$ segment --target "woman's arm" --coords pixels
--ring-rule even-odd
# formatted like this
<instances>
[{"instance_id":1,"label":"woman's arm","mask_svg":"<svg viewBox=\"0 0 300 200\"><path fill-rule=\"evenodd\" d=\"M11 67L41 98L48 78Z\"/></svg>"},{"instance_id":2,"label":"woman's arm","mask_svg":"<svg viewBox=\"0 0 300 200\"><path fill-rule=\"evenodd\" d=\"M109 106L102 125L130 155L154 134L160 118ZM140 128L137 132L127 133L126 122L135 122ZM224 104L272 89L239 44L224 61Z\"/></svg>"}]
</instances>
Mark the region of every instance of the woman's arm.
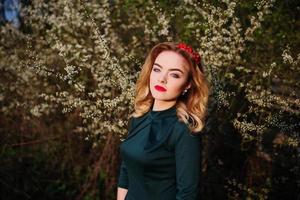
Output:
<instances>
[{"instance_id":1,"label":"woman's arm","mask_svg":"<svg viewBox=\"0 0 300 200\"><path fill-rule=\"evenodd\" d=\"M117 196L117 200L125 200L126 194L127 196L129 182L128 177L127 168L125 164L124 160L122 160L120 168L120 171L118 183ZM133 122L134 118L132 116L129 120L127 129L128 129L129 133L130 132L133 126Z\"/></svg>"},{"instance_id":2,"label":"woman's arm","mask_svg":"<svg viewBox=\"0 0 300 200\"><path fill-rule=\"evenodd\" d=\"M122 160L121 164L119 177L118 184L117 196L117 200L125 200L126 195L128 191L128 175L126 166L123 160Z\"/></svg>"},{"instance_id":3,"label":"woman's arm","mask_svg":"<svg viewBox=\"0 0 300 200\"><path fill-rule=\"evenodd\" d=\"M128 189L118 187L117 196L117 200L125 200L126 195L128 191Z\"/></svg>"},{"instance_id":4,"label":"woman's arm","mask_svg":"<svg viewBox=\"0 0 300 200\"><path fill-rule=\"evenodd\" d=\"M176 180L177 186L176 200L194 200L198 199L200 190L200 186L201 160L201 139L199 135L193 137L189 132L186 126L181 126L177 130L179 135L176 141L175 148L176 172Z\"/></svg>"}]
</instances>

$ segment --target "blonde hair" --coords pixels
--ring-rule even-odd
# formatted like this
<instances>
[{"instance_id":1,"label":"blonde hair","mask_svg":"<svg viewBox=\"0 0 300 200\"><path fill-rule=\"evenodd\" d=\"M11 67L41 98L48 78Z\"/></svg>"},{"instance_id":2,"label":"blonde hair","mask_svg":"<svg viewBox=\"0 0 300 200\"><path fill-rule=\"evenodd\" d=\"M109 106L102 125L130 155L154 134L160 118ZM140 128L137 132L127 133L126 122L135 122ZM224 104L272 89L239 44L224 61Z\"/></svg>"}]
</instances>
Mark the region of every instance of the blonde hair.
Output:
<instances>
[{"instance_id":1,"label":"blonde hair","mask_svg":"<svg viewBox=\"0 0 300 200\"><path fill-rule=\"evenodd\" d=\"M192 57L185 51L181 49L176 47L177 44L170 42L164 42L156 45L152 48L147 57L143 66L136 84L136 96L134 104L134 112L130 115L134 117L139 117L145 114L150 110L154 100L150 91L149 85L150 79L150 74L152 70L153 65L156 58L162 51L170 50L178 53L184 57L188 63L190 68L188 81L191 81L191 86L188 91L185 95L180 95L177 99L176 106L178 119L188 125L191 132L199 132L203 129L204 125L204 120L206 116L207 112L206 108L209 94L209 86L205 76L203 70L201 63L197 65Z\"/></svg>"}]
</instances>

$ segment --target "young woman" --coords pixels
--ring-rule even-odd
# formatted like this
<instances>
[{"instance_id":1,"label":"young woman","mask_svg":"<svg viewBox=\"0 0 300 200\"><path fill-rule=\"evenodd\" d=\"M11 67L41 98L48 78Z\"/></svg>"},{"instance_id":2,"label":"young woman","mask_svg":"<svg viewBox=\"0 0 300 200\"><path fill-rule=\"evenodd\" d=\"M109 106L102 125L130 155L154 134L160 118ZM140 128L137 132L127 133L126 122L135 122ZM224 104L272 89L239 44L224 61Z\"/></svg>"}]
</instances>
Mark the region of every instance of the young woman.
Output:
<instances>
[{"instance_id":1,"label":"young woman","mask_svg":"<svg viewBox=\"0 0 300 200\"><path fill-rule=\"evenodd\" d=\"M160 43L153 47L146 59L136 85L135 110L130 119L128 129L129 134L120 146L122 161L118 183L117 200L195 200L199 198L201 163L201 143L200 132L204 126L204 120L206 113L206 106L209 93L209 87L202 69L200 55L190 47L183 43L176 44L169 42Z\"/></svg>"}]
</instances>

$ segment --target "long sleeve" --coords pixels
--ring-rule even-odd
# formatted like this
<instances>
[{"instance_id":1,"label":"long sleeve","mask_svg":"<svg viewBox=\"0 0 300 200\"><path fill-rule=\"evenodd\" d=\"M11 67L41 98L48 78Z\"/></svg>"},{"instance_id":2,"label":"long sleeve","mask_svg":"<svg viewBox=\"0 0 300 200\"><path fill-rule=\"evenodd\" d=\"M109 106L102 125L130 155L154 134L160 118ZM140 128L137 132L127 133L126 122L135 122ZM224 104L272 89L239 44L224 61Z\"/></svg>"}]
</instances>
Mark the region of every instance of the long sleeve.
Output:
<instances>
[{"instance_id":1,"label":"long sleeve","mask_svg":"<svg viewBox=\"0 0 300 200\"><path fill-rule=\"evenodd\" d=\"M178 137L175 144L175 149L176 171L176 185L177 191L176 196L176 200L196 200L199 196L201 165L201 141L199 135L191 135L186 125L177 128Z\"/></svg>"},{"instance_id":2,"label":"long sleeve","mask_svg":"<svg viewBox=\"0 0 300 200\"><path fill-rule=\"evenodd\" d=\"M123 188L128 189L129 182L128 178L128 174L126 165L123 159L122 158L121 167L120 165L120 170L118 182L118 187L119 187ZM135 118L131 117L128 122L128 124L127 129L129 133L133 127L133 119Z\"/></svg>"},{"instance_id":3,"label":"long sleeve","mask_svg":"<svg viewBox=\"0 0 300 200\"><path fill-rule=\"evenodd\" d=\"M118 183L118 187L119 187L123 188L128 189L128 178L127 169L125 164L123 160L122 160L120 169L120 173Z\"/></svg>"}]
</instances>

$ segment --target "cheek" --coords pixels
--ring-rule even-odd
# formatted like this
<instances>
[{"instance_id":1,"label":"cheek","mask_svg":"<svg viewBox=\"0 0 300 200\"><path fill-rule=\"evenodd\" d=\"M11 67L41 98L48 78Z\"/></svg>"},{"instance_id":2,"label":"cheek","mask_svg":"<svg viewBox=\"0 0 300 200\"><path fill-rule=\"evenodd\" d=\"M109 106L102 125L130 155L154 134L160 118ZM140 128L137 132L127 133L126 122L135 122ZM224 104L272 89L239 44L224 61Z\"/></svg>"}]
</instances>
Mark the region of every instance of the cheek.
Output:
<instances>
[{"instance_id":1,"label":"cheek","mask_svg":"<svg viewBox=\"0 0 300 200\"><path fill-rule=\"evenodd\" d=\"M180 81L174 81L171 83L169 84L173 87L171 87L171 91L175 93L179 93L183 90L184 86L184 82Z\"/></svg>"},{"instance_id":2,"label":"cheek","mask_svg":"<svg viewBox=\"0 0 300 200\"><path fill-rule=\"evenodd\" d=\"M150 85L152 85L154 80L154 74L152 72L150 75Z\"/></svg>"}]
</instances>

